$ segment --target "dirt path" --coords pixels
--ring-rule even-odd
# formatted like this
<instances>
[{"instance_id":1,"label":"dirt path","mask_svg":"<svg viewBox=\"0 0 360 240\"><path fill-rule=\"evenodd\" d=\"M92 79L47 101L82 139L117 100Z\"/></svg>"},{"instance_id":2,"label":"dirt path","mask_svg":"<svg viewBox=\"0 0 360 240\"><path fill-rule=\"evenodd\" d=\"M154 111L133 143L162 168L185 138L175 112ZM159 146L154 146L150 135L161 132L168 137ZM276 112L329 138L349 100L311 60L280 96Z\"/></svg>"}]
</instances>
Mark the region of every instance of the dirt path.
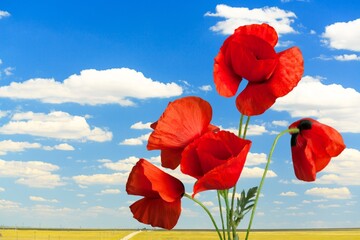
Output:
<instances>
[{"instance_id":1,"label":"dirt path","mask_svg":"<svg viewBox=\"0 0 360 240\"><path fill-rule=\"evenodd\" d=\"M127 235L121 239L119 240L128 240L132 238L134 236L141 232L142 231L135 231L137 232L133 232Z\"/></svg>"}]
</instances>

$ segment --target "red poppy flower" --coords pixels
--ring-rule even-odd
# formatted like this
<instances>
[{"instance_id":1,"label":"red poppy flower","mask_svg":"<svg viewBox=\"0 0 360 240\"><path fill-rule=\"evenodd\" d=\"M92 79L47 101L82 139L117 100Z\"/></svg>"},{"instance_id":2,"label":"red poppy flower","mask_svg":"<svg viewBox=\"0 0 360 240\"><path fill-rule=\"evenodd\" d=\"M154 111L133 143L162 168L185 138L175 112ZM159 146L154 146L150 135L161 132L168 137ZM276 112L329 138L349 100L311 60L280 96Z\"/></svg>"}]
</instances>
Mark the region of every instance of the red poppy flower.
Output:
<instances>
[{"instance_id":1,"label":"red poppy flower","mask_svg":"<svg viewBox=\"0 0 360 240\"><path fill-rule=\"evenodd\" d=\"M212 189L221 190L228 189L234 186L238 180L244 166L245 160L251 145L251 141L240 138L234 134L226 131L219 131L218 133L210 132L205 134L186 147L183 152L181 162L181 171L185 174L192 176L198 180L194 185L193 194L194 195L199 192Z\"/></svg>"},{"instance_id":2,"label":"red poppy flower","mask_svg":"<svg viewBox=\"0 0 360 240\"><path fill-rule=\"evenodd\" d=\"M307 181L314 181L316 178L316 173L319 172L327 166L331 158L337 156L346 148L340 133L331 127L309 118L305 118L295 122L288 127L291 128L299 128L299 133L292 134L291 139L291 147L293 164L296 177L300 180Z\"/></svg>"},{"instance_id":3,"label":"red poppy flower","mask_svg":"<svg viewBox=\"0 0 360 240\"><path fill-rule=\"evenodd\" d=\"M238 96L236 100L236 106L241 113L248 116L258 115L264 112L273 105L278 97L286 96L299 82L303 73L303 58L299 48L294 47L278 53L275 52L274 48L278 40L277 32L270 26L266 24L252 24L237 28L234 33L225 40L218 54L215 59L214 70L214 81L219 94L226 97L230 97L235 95L243 78L248 79L248 84Z\"/></svg>"},{"instance_id":4,"label":"red poppy flower","mask_svg":"<svg viewBox=\"0 0 360 240\"><path fill-rule=\"evenodd\" d=\"M174 169L179 165L183 149L196 138L209 131L214 131L218 128L210 124L212 116L212 109L210 104L206 101L198 97L194 97L190 96L190 97L181 98L169 103L166 109L158 121L152 124L151 126L154 130L151 134L148 140L147 149L152 150L156 149L161 150L161 161L163 167Z\"/></svg>"},{"instance_id":5,"label":"red poppy flower","mask_svg":"<svg viewBox=\"0 0 360 240\"><path fill-rule=\"evenodd\" d=\"M126 188L127 194L145 196L131 205L130 208L134 216L134 218L143 223L150 224L154 227L159 227L167 229L172 229L176 224L179 218L181 211L181 199L185 191L184 186L181 181L164 172L147 161L141 158L133 168L128 178Z\"/></svg>"}]
</instances>

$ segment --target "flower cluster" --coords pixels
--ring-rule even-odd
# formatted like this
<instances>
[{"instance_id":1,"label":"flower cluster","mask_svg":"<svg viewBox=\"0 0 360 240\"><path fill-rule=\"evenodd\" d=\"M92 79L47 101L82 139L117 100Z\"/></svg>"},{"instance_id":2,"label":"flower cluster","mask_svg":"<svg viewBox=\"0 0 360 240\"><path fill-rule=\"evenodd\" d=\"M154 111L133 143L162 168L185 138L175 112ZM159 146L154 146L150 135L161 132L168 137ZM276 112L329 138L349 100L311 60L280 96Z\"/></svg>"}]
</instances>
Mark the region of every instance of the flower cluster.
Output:
<instances>
[{"instance_id":1,"label":"flower cluster","mask_svg":"<svg viewBox=\"0 0 360 240\"><path fill-rule=\"evenodd\" d=\"M131 171L126 186L127 194L144 196L130 206L134 218L143 223L171 230L176 225L181 212L181 201L184 196L198 203L208 214L217 231L219 239L238 239L236 228L246 213L252 211L246 239L249 233L257 202L270 160L278 138L286 133L291 133L291 149L295 176L302 181L314 181L317 173L326 167L332 157L338 156L345 148L342 137L336 130L313 119L305 118L295 122L277 136L271 149L263 177L258 187L250 189L246 195L244 190L235 207L236 186L241 174L252 142L245 138L250 116L262 114L274 104L276 99L289 93L300 82L304 69L301 51L296 46L278 53L273 50L279 38L274 28L266 24L254 24L239 27L234 33L225 40L215 60L214 67L214 81L217 91L221 96L230 97L235 95L243 79L247 79L247 84L236 98L236 106L241 115L238 136L211 124L212 110L210 103L196 96L183 97L170 102L158 120L151 125L153 131L148 139L147 150L161 150L161 167L172 169L180 168L181 172L194 178L192 196L186 193L183 183L179 180L153 165L144 159L140 159ZM225 201L226 225L222 213L221 206L219 206L223 229L222 233L211 214L201 202L194 198L197 193L209 190L216 190L220 202ZM244 116L248 117L245 125L243 122Z\"/></svg>"}]
</instances>

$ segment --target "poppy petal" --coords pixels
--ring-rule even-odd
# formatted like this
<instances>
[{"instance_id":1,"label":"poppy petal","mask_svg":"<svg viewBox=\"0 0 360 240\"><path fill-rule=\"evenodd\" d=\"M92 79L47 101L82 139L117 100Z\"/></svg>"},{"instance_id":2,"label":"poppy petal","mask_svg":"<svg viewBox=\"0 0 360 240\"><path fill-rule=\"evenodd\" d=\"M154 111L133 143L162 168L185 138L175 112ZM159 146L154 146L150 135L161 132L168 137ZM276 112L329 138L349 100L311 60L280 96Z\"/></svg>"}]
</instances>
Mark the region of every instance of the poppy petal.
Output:
<instances>
[{"instance_id":1,"label":"poppy petal","mask_svg":"<svg viewBox=\"0 0 360 240\"><path fill-rule=\"evenodd\" d=\"M311 149L307 146L307 141L299 135L298 134L296 141L297 141L296 146L291 147L294 171L296 176L299 180L308 181L314 181L316 178L316 168L313 156Z\"/></svg>"},{"instance_id":2,"label":"poppy petal","mask_svg":"<svg viewBox=\"0 0 360 240\"><path fill-rule=\"evenodd\" d=\"M182 148L180 149L165 149L161 150L161 166L166 168L175 169L179 166L181 158L181 154L183 150Z\"/></svg>"},{"instance_id":3,"label":"poppy petal","mask_svg":"<svg viewBox=\"0 0 360 240\"><path fill-rule=\"evenodd\" d=\"M279 53L278 54L279 61L276 69L271 77L268 81L267 88L268 86L276 97L280 97L284 96L290 92L293 88L297 86L298 82L300 81L304 71L304 63L301 51L298 47L293 47Z\"/></svg>"},{"instance_id":4,"label":"poppy petal","mask_svg":"<svg viewBox=\"0 0 360 240\"><path fill-rule=\"evenodd\" d=\"M164 228L170 230L175 226L178 221L181 211L181 203L180 199L173 202L167 202L161 199L144 198L137 201L130 206L131 211L133 214L134 218L143 223L148 224L154 227L159 227Z\"/></svg>"},{"instance_id":5,"label":"poppy petal","mask_svg":"<svg viewBox=\"0 0 360 240\"><path fill-rule=\"evenodd\" d=\"M240 36L235 36L229 45L228 51L231 56L231 66L235 73L251 82L258 82L263 81L267 79L272 75L274 71L278 61L278 57L273 47L268 43L262 39L255 36L249 35L238 35Z\"/></svg>"},{"instance_id":6,"label":"poppy petal","mask_svg":"<svg viewBox=\"0 0 360 240\"><path fill-rule=\"evenodd\" d=\"M213 73L215 86L218 93L222 96L227 97L231 97L235 95L238 89L239 85L242 80L242 76L236 75L231 67L230 60L231 62L231 56L232 55L228 54L228 59L226 59L226 52L229 43L232 38L233 37L229 37L224 43L215 59L214 68Z\"/></svg>"},{"instance_id":7,"label":"poppy petal","mask_svg":"<svg viewBox=\"0 0 360 240\"><path fill-rule=\"evenodd\" d=\"M202 191L211 190L223 190L228 189L234 186L238 180L243 169L248 151L244 152L238 156L228 160L223 164L215 168L208 172L195 183L193 190L193 196Z\"/></svg>"},{"instance_id":8,"label":"poppy petal","mask_svg":"<svg viewBox=\"0 0 360 240\"><path fill-rule=\"evenodd\" d=\"M274 28L269 25L265 23L261 24L253 24L249 25L241 26L235 30L235 34L253 35L262 39L269 43L274 48L278 41L278 36Z\"/></svg>"},{"instance_id":9,"label":"poppy petal","mask_svg":"<svg viewBox=\"0 0 360 240\"><path fill-rule=\"evenodd\" d=\"M149 150L169 148L183 148L191 141L205 132L208 127L212 117L212 109L210 104L206 101L198 97L193 97L192 96L178 99L170 103L163 114L157 122L155 130L151 134L148 141L147 148Z\"/></svg>"},{"instance_id":10,"label":"poppy petal","mask_svg":"<svg viewBox=\"0 0 360 240\"><path fill-rule=\"evenodd\" d=\"M262 114L274 104L276 100L276 96L274 96L270 88L268 88L266 83L256 84L258 83L253 83L249 82L243 91L237 96L236 101L236 106L239 111L243 114L249 116L253 116Z\"/></svg>"},{"instance_id":11,"label":"poppy petal","mask_svg":"<svg viewBox=\"0 0 360 240\"><path fill-rule=\"evenodd\" d=\"M150 163L144 159L140 159L137 163L133 168L129 176L128 181L126 186L126 190L128 194L137 195L154 198L154 197L161 198L166 201L171 202L181 198L185 191L184 186L181 181L174 177L166 173Z\"/></svg>"}]
</instances>

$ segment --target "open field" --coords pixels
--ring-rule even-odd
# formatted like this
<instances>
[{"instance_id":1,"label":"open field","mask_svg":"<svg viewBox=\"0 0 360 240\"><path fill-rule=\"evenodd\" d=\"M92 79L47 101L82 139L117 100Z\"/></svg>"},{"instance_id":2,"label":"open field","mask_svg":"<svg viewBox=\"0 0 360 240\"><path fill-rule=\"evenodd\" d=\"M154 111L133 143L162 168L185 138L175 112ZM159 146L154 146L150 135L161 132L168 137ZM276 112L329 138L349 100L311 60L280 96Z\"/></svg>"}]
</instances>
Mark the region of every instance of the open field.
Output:
<instances>
[{"instance_id":1,"label":"open field","mask_svg":"<svg viewBox=\"0 0 360 240\"><path fill-rule=\"evenodd\" d=\"M120 240L125 236L133 232L132 230L127 231L123 230L68 230L64 229L54 230L30 229L0 229L1 236L0 240Z\"/></svg>"},{"instance_id":2,"label":"open field","mask_svg":"<svg viewBox=\"0 0 360 240\"><path fill-rule=\"evenodd\" d=\"M64 229L60 230L23 229L0 229L1 236L0 240L96 240L120 240L127 235L135 231L127 230L68 230ZM340 229L342 230L302 230L256 231L251 233L250 238L252 240L333 240L360 240L360 229L352 229L346 230ZM171 231L148 231L144 230L130 239L133 240L213 240L217 240L217 234L212 231L187 231L183 230L179 231L175 230ZM243 232L239 232L240 239L244 239L245 233Z\"/></svg>"}]
</instances>

